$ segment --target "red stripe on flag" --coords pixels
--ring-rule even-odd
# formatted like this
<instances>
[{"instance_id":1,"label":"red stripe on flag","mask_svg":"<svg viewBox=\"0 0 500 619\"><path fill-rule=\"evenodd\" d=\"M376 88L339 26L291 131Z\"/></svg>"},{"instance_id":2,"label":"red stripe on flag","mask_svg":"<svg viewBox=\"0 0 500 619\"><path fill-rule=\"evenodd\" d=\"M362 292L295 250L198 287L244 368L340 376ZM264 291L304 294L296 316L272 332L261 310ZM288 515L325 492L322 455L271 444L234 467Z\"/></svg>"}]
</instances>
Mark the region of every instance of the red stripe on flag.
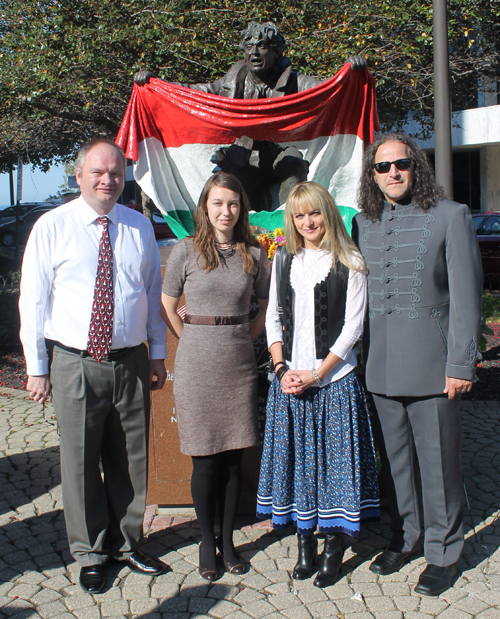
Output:
<instances>
[{"instance_id":1,"label":"red stripe on flag","mask_svg":"<svg viewBox=\"0 0 500 619\"><path fill-rule=\"evenodd\" d=\"M379 126L376 108L374 79L367 70L351 70L347 63L335 76L315 87L299 93L278 98L253 100L233 99L212 95L152 78L146 86L135 86L116 141L125 151L128 158L138 160L138 143L147 138L157 138L165 148L199 143L210 144L232 144L238 137L247 136L255 140L265 140L280 143L310 140L317 137L344 134L356 135L366 143L372 142L375 131Z\"/></svg>"}]
</instances>

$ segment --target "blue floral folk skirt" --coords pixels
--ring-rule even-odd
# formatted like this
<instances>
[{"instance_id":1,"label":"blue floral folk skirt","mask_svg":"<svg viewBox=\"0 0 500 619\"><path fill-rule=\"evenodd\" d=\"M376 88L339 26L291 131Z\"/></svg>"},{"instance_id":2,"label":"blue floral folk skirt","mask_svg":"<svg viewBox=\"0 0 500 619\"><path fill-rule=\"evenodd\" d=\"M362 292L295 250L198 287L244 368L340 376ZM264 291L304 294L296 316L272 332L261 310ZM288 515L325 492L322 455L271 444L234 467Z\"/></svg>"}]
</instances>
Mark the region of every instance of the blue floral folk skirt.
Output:
<instances>
[{"instance_id":1,"label":"blue floral folk skirt","mask_svg":"<svg viewBox=\"0 0 500 619\"><path fill-rule=\"evenodd\" d=\"M376 462L371 427L364 392L355 369L344 377L321 388L310 388L298 396L284 394L276 377L271 384L267 404L265 434L258 492L257 516L268 519L271 514L274 528L281 528L294 521L300 534L312 533L317 525L320 531L327 533L343 532L356 537L359 533L361 520L376 520L379 516L379 499Z\"/></svg>"}]
</instances>

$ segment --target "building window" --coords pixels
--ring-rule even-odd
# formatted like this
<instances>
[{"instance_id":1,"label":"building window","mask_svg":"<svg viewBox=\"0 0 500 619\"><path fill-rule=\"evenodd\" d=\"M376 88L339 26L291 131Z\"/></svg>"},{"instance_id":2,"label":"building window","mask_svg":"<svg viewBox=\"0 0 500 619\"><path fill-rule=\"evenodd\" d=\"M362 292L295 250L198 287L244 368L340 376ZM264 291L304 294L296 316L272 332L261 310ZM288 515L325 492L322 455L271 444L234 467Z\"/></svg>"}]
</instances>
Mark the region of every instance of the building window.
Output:
<instances>
[{"instance_id":1,"label":"building window","mask_svg":"<svg viewBox=\"0 0 500 619\"><path fill-rule=\"evenodd\" d=\"M453 199L457 202L467 204L472 211L481 211L480 188L480 150L458 150L453 152L453 190L454 194ZM435 170L435 160L434 153L429 153L428 156L431 165Z\"/></svg>"}]
</instances>

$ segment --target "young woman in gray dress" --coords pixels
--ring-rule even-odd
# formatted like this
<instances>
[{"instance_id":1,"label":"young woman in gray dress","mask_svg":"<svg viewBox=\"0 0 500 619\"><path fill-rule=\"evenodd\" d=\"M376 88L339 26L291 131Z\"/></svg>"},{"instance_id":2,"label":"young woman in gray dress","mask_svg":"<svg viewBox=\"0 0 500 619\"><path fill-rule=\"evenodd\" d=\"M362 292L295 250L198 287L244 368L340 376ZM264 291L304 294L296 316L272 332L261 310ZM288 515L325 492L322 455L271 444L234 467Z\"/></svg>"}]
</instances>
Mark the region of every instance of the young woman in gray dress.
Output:
<instances>
[{"instance_id":1,"label":"young woman in gray dress","mask_svg":"<svg viewBox=\"0 0 500 619\"><path fill-rule=\"evenodd\" d=\"M174 371L174 392L181 451L192 457L191 492L202 536L199 553L199 571L202 577L211 581L217 577L216 550L221 551L225 568L232 573L243 573L244 566L233 545L233 527L237 506L243 449L258 443L257 394L257 373L253 342L264 330L270 274L270 265L265 251L253 237L248 221L248 200L238 179L229 173L218 172L206 182L194 214L196 228L193 236L182 240L172 249L166 268L162 294L163 307L169 327L179 338ZM256 295L260 310L253 322L249 324L249 311L252 293ZM186 315L183 322L176 312L181 294L185 293ZM219 511L220 535L216 540L214 533L216 503Z\"/></svg>"}]
</instances>

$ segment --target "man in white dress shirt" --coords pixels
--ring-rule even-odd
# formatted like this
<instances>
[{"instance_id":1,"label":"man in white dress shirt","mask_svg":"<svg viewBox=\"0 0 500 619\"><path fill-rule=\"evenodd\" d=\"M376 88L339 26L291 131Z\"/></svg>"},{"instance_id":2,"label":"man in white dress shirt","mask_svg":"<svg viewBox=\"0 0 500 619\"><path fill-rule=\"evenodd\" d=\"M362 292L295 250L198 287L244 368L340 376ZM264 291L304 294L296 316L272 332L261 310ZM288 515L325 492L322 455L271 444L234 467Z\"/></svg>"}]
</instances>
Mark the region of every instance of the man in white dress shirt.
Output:
<instances>
[{"instance_id":1,"label":"man in white dress shirt","mask_svg":"<svg viewBox=\"0 0 500 619\"><path fill-rule=\"evenodd\" d=\"M80 583L85 592L100 593L105 585L105 564L112 557L138 572L154 576L170 568L138 551L142 538L142 523L145 506L147 475L147 445L150 389L162 389L165 380L166 328L160 316L161 280L159 254L151 223L140 214L116 203L124 187L126 163L123 151L110 140L97 138L82 147L76 162L76 176L82 197L49 212L36 222L28 242L23 260L20 304L22 341L27 365L27 389L34 400L43 404L52 391L61 440L61 469L66 526L71 553L81 566ZM50 371L48 351L54 351Z\"/></svg>"}]
</instances>

